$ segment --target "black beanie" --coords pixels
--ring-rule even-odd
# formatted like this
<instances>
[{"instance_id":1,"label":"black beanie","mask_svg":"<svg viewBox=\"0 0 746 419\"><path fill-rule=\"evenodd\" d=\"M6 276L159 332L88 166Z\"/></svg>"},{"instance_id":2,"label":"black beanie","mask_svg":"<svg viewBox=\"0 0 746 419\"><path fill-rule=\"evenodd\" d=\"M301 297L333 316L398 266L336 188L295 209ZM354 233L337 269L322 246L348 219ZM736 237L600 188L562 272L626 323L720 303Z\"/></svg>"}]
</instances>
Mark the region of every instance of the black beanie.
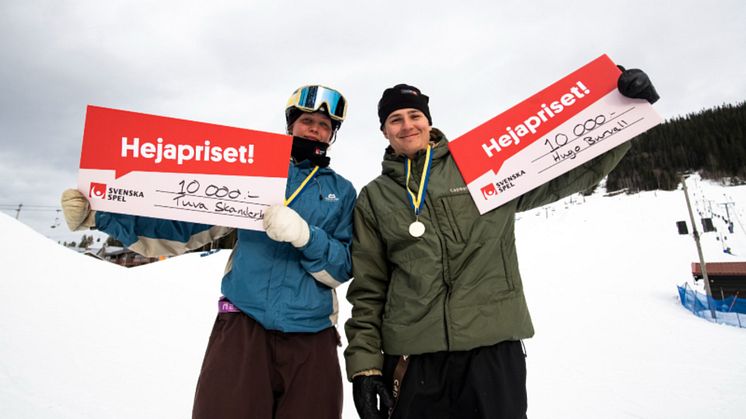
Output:
<instances>
[{"instance_id":1,"label":"black beanie","mask_svg":"<svg viewBox=\"0 0 746 419\"><path fill-rule=\"evenodd\" d=\"M378 114L380 122L380 129L383 130L384 124L387 117L393 112L400 109L409 108L417 109L424 113L431 126L432 122L428 105L429 97L421 93L419 89L413 86L403 84L399 84L391 88L385 90L378 104Z\"/></svg>"}]
</instances>

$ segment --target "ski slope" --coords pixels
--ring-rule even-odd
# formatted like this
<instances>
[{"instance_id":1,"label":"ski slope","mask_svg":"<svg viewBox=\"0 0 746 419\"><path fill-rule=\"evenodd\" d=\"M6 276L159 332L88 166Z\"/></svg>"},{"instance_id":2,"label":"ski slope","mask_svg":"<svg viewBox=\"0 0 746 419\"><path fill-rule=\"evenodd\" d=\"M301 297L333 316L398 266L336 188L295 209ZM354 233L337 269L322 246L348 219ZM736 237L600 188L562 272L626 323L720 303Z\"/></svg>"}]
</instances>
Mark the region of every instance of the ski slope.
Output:
<instances>
[{"instance_id":1,"label":"ski slope","mask_svg":"<svg viewBox=\"0 0 746 419\"><path fill-rule=\"evenodd\" d=\"M676 286L691 280L690 264L698 258L692 237L677 235L675 221L689 220L682 190L603 197L601 192L586 198L576 195L553 205L519 214L516 233L523 280L537 335L526 341L528 370L529 418L737 418L746 410L746 356L746 329L710 323L689 313L679 304ZM0 417L16 419L161 418L183 419L190 416L194 388L216 310L220 279L229 251L222 251L206 257L193 253L129 270L82 255L62 247L6 215L0 216ZM723 187L691 178L688 184L696 210L707 216L710 210L725 215L724 201L735 203L728 208L736 230L730 235L719 218L713 219L720 232L702 235L706 261L746 261L745 205L746 187ZM356 418L349 384L345 385L344 418ZM342 321L349 317L345 285L339 291ZM724 242L732 249L732 255L723 252Z\"/></svg>"}]
</instances>

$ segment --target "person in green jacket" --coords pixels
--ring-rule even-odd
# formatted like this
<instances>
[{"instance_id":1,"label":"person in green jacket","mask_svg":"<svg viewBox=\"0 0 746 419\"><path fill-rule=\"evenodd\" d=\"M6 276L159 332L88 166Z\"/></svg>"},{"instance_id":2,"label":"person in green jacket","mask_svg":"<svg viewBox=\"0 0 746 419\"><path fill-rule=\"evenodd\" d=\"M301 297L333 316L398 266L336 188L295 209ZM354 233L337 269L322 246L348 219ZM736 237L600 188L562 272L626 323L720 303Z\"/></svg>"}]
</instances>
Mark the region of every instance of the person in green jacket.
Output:
<instances>
[{"instance_id":1,"label":"person in green jacket","mask_svg":"<svg viewBox=\"0 0 746 419\"><path fill-rule=\"evenodd\" d=\"M534 334L519 271L514 232L515 213L545 205L595 185L612 170L630 148L629 141L491 211L480 216L455 163L444 134L432 126L428 97L415 87L401 84L385 90L377 106L381 129L389 144L383 159L382 174L362 189L355 207L352 249L353 280L346 295L352 306L352 314L345 326L349 346L345 350L347 377L353 382L353 399L362 419L395 418L525 418L527 409L525 353L521 341ZM621 94L654 102L658 97L647 75L639 70L624 70L618 83Z\"/></svg>"}]
</instances>

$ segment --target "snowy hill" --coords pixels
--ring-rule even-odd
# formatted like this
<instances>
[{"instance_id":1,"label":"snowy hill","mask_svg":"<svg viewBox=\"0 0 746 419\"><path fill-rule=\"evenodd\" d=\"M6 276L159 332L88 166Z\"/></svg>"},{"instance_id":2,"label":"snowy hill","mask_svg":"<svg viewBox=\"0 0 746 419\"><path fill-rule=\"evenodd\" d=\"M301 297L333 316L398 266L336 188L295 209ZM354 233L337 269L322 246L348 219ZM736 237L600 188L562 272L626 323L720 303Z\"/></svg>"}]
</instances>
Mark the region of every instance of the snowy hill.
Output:
<instances>
[{"instance_id":1,"label":"snowy hill","mask_svg":"<svg viewBox=\"0 0 746 419\"><path fill-rule=\"evenodd\" d=\"M685 310L678 301L676 286L691 280L690 263L698 259L692 237L677 235L675 221L689 220L682 191L610 197L573 197L546 207L520 214L516 231L523 279L537 334L526 342L528 357L529 418L740 418L746 410L746 357L746 329L708 323ZM5 215L0 214L0 375L0 418L189 418L193 392L215 313L220 277L229 252L224 251L205 257L193 253L129 270L81 255L58 245ZM693 179L689 181L694 206L706 216L712 211L724 215L726 201L736 229L730 234L719 217L713 218L719 231L702 236L707 261L746 260L746 232L743 225L746 187L723 188ZM345 418L356 418L349 384L345 384ZM338 291L342 301L341 322L349 316L344 287ZM722 252L725 242L734 255Z\"/></svg>"}]
</instances>

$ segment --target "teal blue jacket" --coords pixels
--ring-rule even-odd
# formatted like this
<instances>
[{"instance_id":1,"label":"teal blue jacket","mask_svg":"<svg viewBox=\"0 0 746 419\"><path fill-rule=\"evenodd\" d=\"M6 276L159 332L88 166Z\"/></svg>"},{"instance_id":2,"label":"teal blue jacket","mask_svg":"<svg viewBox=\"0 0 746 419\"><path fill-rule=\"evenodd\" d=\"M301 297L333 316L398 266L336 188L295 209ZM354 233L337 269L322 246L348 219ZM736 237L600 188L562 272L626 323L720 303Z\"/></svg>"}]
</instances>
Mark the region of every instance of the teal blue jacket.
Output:
<instances>
[{"instance_id":1,"label":"teal blue jacket","mask_svg":"<svg viewBox=\"0 0 746 419\"><path fill-rule=\"evenodd\" d=\"M336 324L338 309L335 288L351 278L350 244L352 239L352 215L357 193L350 182L329 168L321 168L314 177L290 205L310 226L310 240L303 248L296 248L288 243L273 241L263 231L238 230L237 241L226 268L221 287L223 295L242 311L256 320L267 329L289 332L316 332ZM231 232L232 228L162 219L98 212L96 216L97 228L120 240L124 245L137 252L149 256L180 254L199 247ZM287 197L299 186L313 168L307 161L290 165L286 190Z\"/></svg>"}]
</instances>

